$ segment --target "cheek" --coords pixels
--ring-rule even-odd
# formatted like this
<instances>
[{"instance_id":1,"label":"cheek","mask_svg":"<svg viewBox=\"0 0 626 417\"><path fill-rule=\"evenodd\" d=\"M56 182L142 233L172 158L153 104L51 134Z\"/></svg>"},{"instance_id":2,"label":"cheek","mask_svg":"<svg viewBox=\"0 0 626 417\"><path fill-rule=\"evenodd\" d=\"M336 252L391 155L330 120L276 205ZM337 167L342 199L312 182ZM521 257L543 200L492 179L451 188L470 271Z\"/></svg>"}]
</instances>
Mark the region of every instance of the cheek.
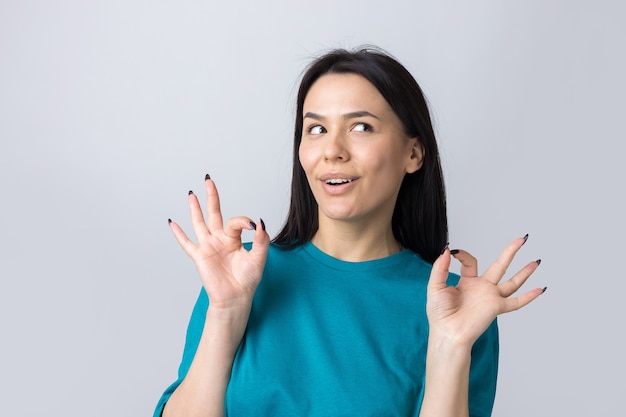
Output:
<instances>
[{"instance_id":1,"label":"cheek","mask_svg":"<svg viewBox=\"0 0 626 417\"><path fill-rule=\"evenodd\" d=\"M391 183L395 184L398 180L403 178L405 173L405 162L400 149L390 149L387 147L381 147L376 149L370 149L367 155L362 155L362 158L366 158L368 170L372 173L377 174L376 178L380 181L387 183Z\"/></svg>"},{"instance_id":2,"label":"cheek","mask_svg":"<svg viewBox=\"0 0 626 417\"><path fill-rule=\"evenodd\" d=\"M351 160L355 163L370 171L374 172L385 171L398 164L393 155L391 154L389 149L383 146L369 146L371 147L358 148L354 148L351 153Z\"/></svg>"},{"instance_id":3,"label":"cheek","mask_svg":"<svg viewBox=\"0 0 626 417\"><path fill-rule=\"evenodd\" d=\"M307 177L311 168L311 154L310 150L307 149L307 147L300 144L298 151L299 160L300 164L304 170L307 174Z\"/></svg>"}]
</instances>

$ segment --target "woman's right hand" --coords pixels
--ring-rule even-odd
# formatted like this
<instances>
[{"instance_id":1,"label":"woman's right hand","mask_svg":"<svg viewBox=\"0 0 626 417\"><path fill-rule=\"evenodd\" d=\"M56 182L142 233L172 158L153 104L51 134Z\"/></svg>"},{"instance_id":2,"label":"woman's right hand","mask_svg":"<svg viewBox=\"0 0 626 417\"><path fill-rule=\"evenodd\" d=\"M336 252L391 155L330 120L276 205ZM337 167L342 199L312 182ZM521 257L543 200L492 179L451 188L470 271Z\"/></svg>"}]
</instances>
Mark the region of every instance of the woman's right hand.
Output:
<instances>
[{"instance_id":1,"label":"woman's right hand","mask_svg":"<svg viewBox=\"0 0 626 417\"><path fill-rule=\"evenodd\" d=\"M224 227L220 206L218 193L214 182L207 174L205 183L207 195L207 219L206 223L196 195L190 191L188 197L193 230L198 243L191 241L177 223L170 221L170 226L178 243L193 261L198 271L203 285L208 295L212 308L228 308L240 306L249 307L257 287L261 280L269 246L269 236L261 219L259 227L248 217L236 217L229 219ZM242 246L241 234L244 229L256 230L251 250L247 250Z\"/></svg>"}]
</instances>

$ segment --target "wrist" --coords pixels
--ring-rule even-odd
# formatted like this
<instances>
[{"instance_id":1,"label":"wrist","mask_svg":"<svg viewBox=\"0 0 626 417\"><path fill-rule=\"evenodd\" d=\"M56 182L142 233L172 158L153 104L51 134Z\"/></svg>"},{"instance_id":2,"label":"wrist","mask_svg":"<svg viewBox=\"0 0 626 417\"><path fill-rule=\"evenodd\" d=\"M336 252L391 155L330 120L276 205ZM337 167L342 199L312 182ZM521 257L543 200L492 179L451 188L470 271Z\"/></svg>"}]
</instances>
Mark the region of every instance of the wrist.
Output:
<instances>
[{"instance_id":1,"label":"wrist","mask_svg":"<svg viewBox=\"0 0 626 417\"><path fill-rule=\"evenodd\" d=\"M454 334L453 334L435 329L431 329L429 333L428 342L428 347L429 355L432 351L436 356L446 357L450 360L468 358L471 356L472 343L459 338Z\"/></svg>"},{"instance_id":2,"label":"wrist","mask_svg":"<svg viewBox=\"0 0 626 417\"><path fill-rule=\"evenodd\" d=\"M252 300L241 299L232 302L216 304L210 303L206 313L205 330L209 327L214 331L218 332L224 336L226 340L239 341L245 331L250 313L252 304Z\"/></svg>"},{"instance_id":3,"label":"wrist","mask_svg":"<svg viewBox=\"0 0 626 417\"><path fill-rule=\"evenodd\" d=\"M437 323L429 323L429 341L431 340L442 347L458 350L471 350L472 347L476 339L473 335L477 332L472 323L459 325L445 322L441 322Z\"/></svg>"},{"instance_id":4,"label":"wrist","mask_svg":"<svg viewBox=\"0 0 626 417\"><path fill-rule=\"evenodd\" d=\"M235 299L221 302L213 301L209 298L209 305L207 313L215 314L217 316L226 318L235 317L243 313L248 313L251 308L253 297L242 297Z\"/></svg>"},{"instance_id":5,"label":"wrist","mask_svg":"<svg viewBox=\"0 0 626 417\"><path fill-rule=\"evenodd\" d=\"M244 330L251 310L251 302L249 303L243 302L225 305L216 305L210 304L207 310L206 317L206 322L211 323L219 328L228 328L233 331Z\"/></svg>"}]
</instances>

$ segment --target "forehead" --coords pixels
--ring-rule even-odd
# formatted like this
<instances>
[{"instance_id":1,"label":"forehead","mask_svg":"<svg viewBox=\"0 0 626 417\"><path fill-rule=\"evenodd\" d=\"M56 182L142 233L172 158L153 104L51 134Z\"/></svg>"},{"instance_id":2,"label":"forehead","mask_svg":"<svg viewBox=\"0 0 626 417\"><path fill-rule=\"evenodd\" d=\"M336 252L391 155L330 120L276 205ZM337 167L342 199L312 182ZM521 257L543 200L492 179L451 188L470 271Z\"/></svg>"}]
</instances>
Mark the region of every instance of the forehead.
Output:
<instances>
[{"instance_id":1,"label":"forehead","mask_svg":"<svg viewBox=\"0 0 626 417\"><path fill-rule=\"evenodd\" d=\"M330 112L334 109L348 111L372 109L380 111L391 111L390 106L374 85L362 76L357 74L349 73L343 74L327 74L322 76L317 80L313 84L306 95L303 106L307 110L314 111L317 109L327 108Z\"/></svg>"}]
</instances>

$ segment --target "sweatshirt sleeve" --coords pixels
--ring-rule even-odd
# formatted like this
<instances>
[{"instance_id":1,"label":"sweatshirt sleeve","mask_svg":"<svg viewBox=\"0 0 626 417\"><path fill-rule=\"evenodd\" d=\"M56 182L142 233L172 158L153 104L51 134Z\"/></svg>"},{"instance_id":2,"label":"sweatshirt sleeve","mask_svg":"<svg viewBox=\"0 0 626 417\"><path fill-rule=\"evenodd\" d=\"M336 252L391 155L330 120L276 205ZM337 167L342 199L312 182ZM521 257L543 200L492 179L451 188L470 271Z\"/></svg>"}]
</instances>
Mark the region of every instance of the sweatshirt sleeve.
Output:
<instances>
[{"instance_id":1,"label":"sweatshirt sleeve","mask_svg":"<svg viewBox=\"0 0 626 417\"><path fill-rule=\"evenodd\" d=\"M472 348L470 369L469 390L469 413L470 417L487 417L491 416L495 398L498 368L499 342L497 320L495 320L482 335L477 340Z\"/></svg>"},{"instance_id":2,"label":"sweatshirt sleeve","mask_svg":"<svg viewBox=\"0 0 626 417\"><path fill-rule=\"evenodd\" d=\"M158 402L153 417L160 417L164 407L171 395L180 384L185 377L188 371L196 352L202 333L203 329L209 302L208 297L203 287L195 304L187 329L185 345L181 362L179 367L177 380L168 387L162 395Z\"/></svg>"}]
</instances>

